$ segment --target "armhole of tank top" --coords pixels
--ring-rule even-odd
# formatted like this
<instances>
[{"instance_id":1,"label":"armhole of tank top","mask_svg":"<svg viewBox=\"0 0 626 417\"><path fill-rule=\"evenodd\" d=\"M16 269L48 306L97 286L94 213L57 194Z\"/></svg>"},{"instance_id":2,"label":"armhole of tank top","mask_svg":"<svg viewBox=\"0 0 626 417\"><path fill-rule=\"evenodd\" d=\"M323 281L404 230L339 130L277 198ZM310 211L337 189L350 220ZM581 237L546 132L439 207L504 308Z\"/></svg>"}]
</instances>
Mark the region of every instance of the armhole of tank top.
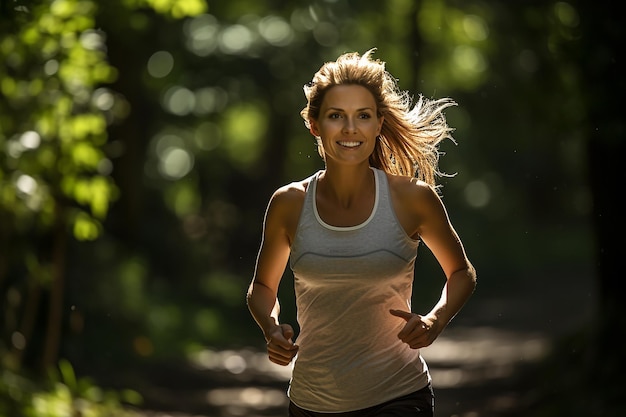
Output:
<instances>
[{"instance_id":1,"label":"armhole of tank top","mask_svg":"<svg viewBox=\"0 0 626 417\"><path fill-rule=\"evenodd\" d=\"M387 197L388 205L388 209L390 212L396 225L402 233L405 238L408 241L414 244L419 244L422 240L419 238L415 239L408 235L408 234L402 225L399 219L395 208L393 202L391 195L391 187L386 173L382 170L380 170L381 174L385 177L383 180L386 181L386 185L388 198Z\"/></svg>"},{"instance_id":2,"label":"armhole of tank top","mask_svg":"<svg viewBox=\"0 0 626 417\"><path fill-rule=\"evenodd\" d=\"M296 228L294 232L294 237L290 247L290 253L292 250L294 245L298 239L299 232L301 225L304 220L303 215L307 207L308 199L310 198L309 193L311 192L315 193L315 186L318 177L321 171L319 171L312 175L308 178L309 182L306 187L304 199L302 207L299 216Z\"/></svg>"}]
</instances>

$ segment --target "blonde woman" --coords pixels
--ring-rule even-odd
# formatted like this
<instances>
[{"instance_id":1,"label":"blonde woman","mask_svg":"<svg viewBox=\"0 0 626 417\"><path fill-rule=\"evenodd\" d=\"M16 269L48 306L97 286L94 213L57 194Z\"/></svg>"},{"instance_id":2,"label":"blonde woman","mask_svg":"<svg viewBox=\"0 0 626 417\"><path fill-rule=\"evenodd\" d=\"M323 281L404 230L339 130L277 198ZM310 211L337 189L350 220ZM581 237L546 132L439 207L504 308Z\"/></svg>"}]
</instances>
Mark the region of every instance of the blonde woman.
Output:
<instances>
[{"instance_id":1,"label":"blonde woman","mask_svg":"<svg viewBox=\"0 0 626 417\"><path fill-rule=\"evenodd\" d=\"M434 398L429 371L419 349L431 345L475 290L476 273L435 189L438 170L438 144L451 134L442 111L455 104L451 99L431 100L421 97L413 106L407 92L401 91L381 60L372 59L372 49L364 54L348 53L331 62L325 63L304 88L307 104L301 113L307 127L316 140L326 168L303 180L281 187L271 197L265 216L262 241L252 282L247 294L248 308L265 336L269 358L273 362L285 366L294 362L289 391L289 415L293 417L342 416L433 416ZM430 249L439 263L446 278L443 291L431 310L420 314L411 311L411 298L417 249L420 241ZM293 326L280 321L277 295L280 281L287 264L293 270L299 331L296 341Z\"/></svg>"}]
</instances>

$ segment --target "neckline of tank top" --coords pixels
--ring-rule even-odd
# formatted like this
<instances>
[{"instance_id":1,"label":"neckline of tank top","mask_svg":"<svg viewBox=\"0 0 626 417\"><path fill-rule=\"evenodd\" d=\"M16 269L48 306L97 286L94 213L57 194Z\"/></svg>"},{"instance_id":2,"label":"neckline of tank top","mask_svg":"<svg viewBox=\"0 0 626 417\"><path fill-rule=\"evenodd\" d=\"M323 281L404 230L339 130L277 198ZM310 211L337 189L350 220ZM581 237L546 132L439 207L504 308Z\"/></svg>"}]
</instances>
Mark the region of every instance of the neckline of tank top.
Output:
<instances>
[{"instance_id":1,"label":"neckline of tank top","mask_svg":"<svg viewBox=\"0 0 626 417\"><path fill-rule=\"evenodd\" d=\"M375 184L375 198L374 205L370 214L364 222L353 226L336 226L326 223L321 217L317 209L316 199L317 181L322 171L321 170L316 173L313 183L312 194L312 202L314 215L319 224L330 230L337 231L354 231L362 228L369 224L376 214L378 209L380 198L380 184L379 173L374 167L370 167L374 174Z\"/></svg>"}]
</instances>

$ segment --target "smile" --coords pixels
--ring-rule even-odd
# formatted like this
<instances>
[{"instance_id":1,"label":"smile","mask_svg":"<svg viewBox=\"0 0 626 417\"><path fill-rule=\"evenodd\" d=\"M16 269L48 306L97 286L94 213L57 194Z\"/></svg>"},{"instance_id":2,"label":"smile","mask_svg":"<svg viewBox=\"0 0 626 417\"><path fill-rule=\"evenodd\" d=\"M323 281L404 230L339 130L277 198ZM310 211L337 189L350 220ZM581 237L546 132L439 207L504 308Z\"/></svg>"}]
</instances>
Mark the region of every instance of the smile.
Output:
<instances>
[{"instance_id":1,"label":"smile","mask_svg":"<svg viewBox=\"0 0 626 417\"><path fill-rule=\"evenodd\" d=\"M336 142L341 146L351 148L357 147L361 145L362 143L363 142L353 141L342 141L340 142Z\"/></svg>"}]
</instances>

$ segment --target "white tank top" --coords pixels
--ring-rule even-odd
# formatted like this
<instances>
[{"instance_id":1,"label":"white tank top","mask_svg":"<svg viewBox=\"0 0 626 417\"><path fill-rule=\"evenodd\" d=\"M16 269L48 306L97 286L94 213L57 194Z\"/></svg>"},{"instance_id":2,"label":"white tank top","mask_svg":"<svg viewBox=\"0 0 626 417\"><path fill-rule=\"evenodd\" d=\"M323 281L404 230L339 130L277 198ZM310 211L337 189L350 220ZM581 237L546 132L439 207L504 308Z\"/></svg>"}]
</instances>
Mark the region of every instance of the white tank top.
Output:
<instances>
[{"instance_id":1,"label":"white tank top","mask_svg":"<svg viewBox=\"0 0 626 417\"><path fill-rule=\"evenodd\" d=\"M290 400L299 407L316 412L346 412L370 407L418 390L426 386L431 380L427 367L419 352L398 339L397 335L406 322L390 314L390 308L410 311L414 264L417 252L418 241L410 238L400 224L392 207L386 173L372 167L375 175L376 195L374 207L368 219L360 225L349 227L338 227L326 224L319 216L315 202L316 185L320 172L313 176L307 190L304 204L291 250L290 265L294 275L298 323L301 329L296 342L300 347L295 363L289 389Z\"/></svg>"}]
</instances>

